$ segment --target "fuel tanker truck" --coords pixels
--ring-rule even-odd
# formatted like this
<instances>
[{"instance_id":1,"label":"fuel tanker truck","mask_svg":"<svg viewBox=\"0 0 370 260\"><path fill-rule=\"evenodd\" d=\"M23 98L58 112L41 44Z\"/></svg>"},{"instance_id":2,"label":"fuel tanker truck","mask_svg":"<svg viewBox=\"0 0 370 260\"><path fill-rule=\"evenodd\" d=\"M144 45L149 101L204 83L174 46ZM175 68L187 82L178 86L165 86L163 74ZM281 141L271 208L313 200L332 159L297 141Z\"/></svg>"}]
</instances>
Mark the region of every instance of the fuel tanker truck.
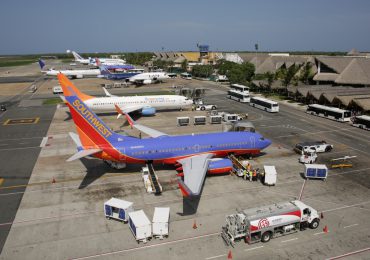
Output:
<instances>
[{"instance_id":1,"label":"fuel tanker truck","mask_svg":"<svg viewBox=\"0 0 370 260\"><path fill-rule=\"evenodd\" d=\"M255 243L260 241L267 242L272 238L287 235L307 228L316 229L319 225L320 220L318 212L311 207L298 200L278 203L272 205L248 209L240 211L238 213L230 215L226 217L226 225L222 227L222 231L221 235L227 245L234 246L236 240L244 239L249 244Z\"/></svg>"}]
</instances>

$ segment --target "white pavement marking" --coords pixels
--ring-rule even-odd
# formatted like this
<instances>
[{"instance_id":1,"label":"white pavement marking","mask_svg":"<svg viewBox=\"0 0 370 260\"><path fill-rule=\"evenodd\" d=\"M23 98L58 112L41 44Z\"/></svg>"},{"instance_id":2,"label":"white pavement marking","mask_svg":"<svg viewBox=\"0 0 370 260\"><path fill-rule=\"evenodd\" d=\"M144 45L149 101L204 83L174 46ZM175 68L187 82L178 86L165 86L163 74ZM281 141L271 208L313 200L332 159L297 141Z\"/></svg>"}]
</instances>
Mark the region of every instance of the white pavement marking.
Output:
<instances>
[{"instance_id":1,"label":"white pavement marking","mask_svg":"<svg viewBox=\"0 0 370 260\"><path fill-rule=\"evenodd\" d=\"M329 212L338 210L348 208L355 207L366 204L370 203L370 201L366 201L368 202L357 203L359 204L348 205L344 206L331 209L327 210L323 210L322 212ZM370 210L370 209L360 208L358 209L366 210Z\"/></svg>"},{"instance_id":2,"label":"white pavement marking","mask_svg":"<svg viewBox=\"0 0 370 260\"><path fill-rule=\"evenodd\" d=\"M315 233L312 235L318 235L323 234L331 232L329 231L325 232L321 232Z\"/></svg>"},{"instance_id":3,"label":"white pavement marking","mask_svg":"<svg viewBox=\"0 0 370 260\"><path fill-rule=\"evenodd\" d=\"M284 243L296 240L299 238L294 238L292 239L281 241L281 243Z\"/></svg>"},{"instance_id":4,"label":"white pavement marking","mask_svg":"<svg viewBox=\"0 0 370 260\"><path fill-rule=\"evenodd\" d=\"M243 251L251 251L257 249L262 248L265 246L260 246L259 247L249 248L251 249L246 249Z\"/></svg>"},{"instance_id":5,"label":"white pavement marking","mask_svg":"<svg viewBox=\"0 0 370 260\"><path fill-rule=\"evenodd\" d=\"M367 248L351 252L341 255L329 258L326 259L328 260L333 260L338 259L349 256L364 252L369 251L370 251L370 247Z\"/></svg>"},{"instance_id":6,"label":"white pavement marking","mask_svg":"<svg viewBox=\"0 0 370 260\"><path fill-rule=\"evenodd\" d=\"M40 144L40 147L45 147L46 144L48 140L48 137L43 137L43 138Z\"/></svg>"},{"instance_id":7,"label":"white pavement marking","mask_svg":"<svg viewBox=\"0 0 370 260\"><path fill-rule=\"evenodd\" d=\"M4 113L5 114L9 111L7 111L3 112L1 115L0 113L0 119L3 115L4 117Z\"/></svg>"},{"instance_id":8,"label":"white pavement marking","mask_svg":"<svg viewBox=\"0 0 370 260\"><path fill-rule=\"evenodd\" d=\"M227 256L226 254L221 254L223 255L219 255L206 258L204 259L208 260L217 258Z\"/></svg>"},{"instance_id":9,"label":"white pavement marking","mask_svg":"<svg viewBox=\"0 0 370 260\"><path fill-rule=\"evenodd\" d=\"M33 146L31 147L26 147L14 148L10 148L0 149L0 151L13 150L19 150L26 149L41 148L38 146Z\"/></svg>"},{"instance_id":10,"label":"white pavement marking","mask_svg":"<svg viewBox=\"0 0 370 260\"><path fill-rule=\"evenodd\" d=\"M81 257L71 258L71 260L89 259L92 258L117 254L128 252L141 250L151 248L157 247L170 244L186 241L193 240L201 238L208 237L221 234L219 233L221 232L215 232L215 233L185 238L171 241L159 243L159 244L150 245L139 247L137 247L126 249L115 251L109 252L93 255Z\"/></svg>"},{"instance_id":11,"label":"white pavement marking","mask_svg":"<svg viewBox=\"0 0 370 260\"><path fill-rule=\"evenodd\" d=\"M342 228L347 228L357 226L359 224L355 223L357 224L347 225L349 226L345 226Z\"/></svg>"}]
</instances>

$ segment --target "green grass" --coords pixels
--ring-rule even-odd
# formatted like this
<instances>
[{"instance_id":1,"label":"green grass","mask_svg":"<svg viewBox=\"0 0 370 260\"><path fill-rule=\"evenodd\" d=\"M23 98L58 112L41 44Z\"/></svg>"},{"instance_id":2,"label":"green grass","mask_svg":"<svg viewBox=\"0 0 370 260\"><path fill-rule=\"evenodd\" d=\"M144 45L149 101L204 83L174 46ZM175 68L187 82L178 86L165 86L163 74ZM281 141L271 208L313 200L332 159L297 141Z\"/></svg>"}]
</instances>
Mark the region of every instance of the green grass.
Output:
<instances>
[{"instance_id":1,"label":"green grass","mask_svg":"<svg viewBox=\"0 0 370 260\"><path fill-rule=\"evenodd\" d=\"M47 99L43 101L43 105L53 105L62 103L63 102L59 97L57 98L53 98Z\"/></svg>"},{"instance_id":2,"label":"green grass","mask_svg":"<svg viewBox=\"0 0 370 260\"><path fill-rule=\"evenodd\" d=\"M27 65L32 63L36 61L34 60L20 60L4 59L0 59L0 67L11 67L16 66Z\"/></svg>"}]
</instances>

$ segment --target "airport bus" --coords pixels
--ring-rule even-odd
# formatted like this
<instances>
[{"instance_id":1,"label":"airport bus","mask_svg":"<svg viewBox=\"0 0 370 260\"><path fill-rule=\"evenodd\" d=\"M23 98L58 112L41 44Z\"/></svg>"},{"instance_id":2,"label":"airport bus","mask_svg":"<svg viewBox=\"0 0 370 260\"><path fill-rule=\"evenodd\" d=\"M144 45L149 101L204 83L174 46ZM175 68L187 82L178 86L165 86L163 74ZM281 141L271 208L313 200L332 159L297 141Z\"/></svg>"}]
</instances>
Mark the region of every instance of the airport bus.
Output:
<instances>
[{"instance_id":1,"label":"airport bus","mask_svg":"<svg viewBox=\"0 0 370 260\"><path fill-rule=\"evenodd\" d=\"M192 75L190 73L184 72L186 73L182 73L180 74L181 78L185 79L190 80L192 79Z\"/></svg>"},{"instance_id":2,"label":"airport bus","mask_svg":"<svg viewBox=\"0 0 370 260\"><path fill-rule=\"evenodd\" d=\"M339 109L340 108L330 107L326 106L317 104L309 104L307 108L306 113L334 120L341 122L349 122L351 118L351 112L347 110Z\"/></svg>"},{"instance_id":3,"label":"airport bus","mask_svg":"<svg viewBox=\"0 0 370 260\"><path fill-rule=\"evenodd\" d=\"M265 111L275 113L279 112L279 106L277 102L265 98L259 97L253 97L251 98L250 99L250 106L258 108Z\"/></svg>"},{"instance_id":4,"label":"airport bus","mask_svg":"<svg viewBox=\"0 0 370 260\"><path fill-rule=\"evenodd\" d=\"M227 97L230 99L236 100L236 101L244 103L250 102L250 100L249 87L244 86L239 84L232 84L230 90L228 90Z\"/></svg>"},{"instance_id":5,"label":"airport bus","mask_svg":"<svg viewBox=\"0 0 370 260\"><path fill-rule=\"evenodd\" d=\"M352 125L359 128L363 129L370 130L370 116L364 115L360 115L362 116L356 116L354 117Z\"/></svg>"}]
</instances>

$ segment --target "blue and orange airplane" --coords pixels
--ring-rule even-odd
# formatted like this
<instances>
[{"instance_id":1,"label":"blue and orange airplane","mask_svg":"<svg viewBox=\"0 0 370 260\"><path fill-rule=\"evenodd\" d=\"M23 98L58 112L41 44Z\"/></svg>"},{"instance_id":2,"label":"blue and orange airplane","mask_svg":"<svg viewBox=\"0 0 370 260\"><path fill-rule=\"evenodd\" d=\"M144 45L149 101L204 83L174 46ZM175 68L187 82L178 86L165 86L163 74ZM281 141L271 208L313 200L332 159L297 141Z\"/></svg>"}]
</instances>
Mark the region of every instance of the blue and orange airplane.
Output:
<instances>
[{"instance_id":1,"label":"blue and orange airplane","mask_svg":"<svg viewBox=\"0 0 370 260\"><path fill-rule=\"evenodd\" d=\"M126 113L126 117L131 126L152 137L144 139L118 134L113 131L95 114L90 110L73 90L73 83L65 76L59 73L58 78L61 86L66 89L65 98L77 130L78 134L69 133L72 138L77 145L78 152L66 161L71 161L88 156L92 156L103 160L115 168L123 168L128 164L144 164L148 163L159 164L170 164L182 168L184 180L178 178L180 188L184 196L199 195L205 178L205 174L220 174L231 170L232 162L226 157L230 154L240 155L247 154L258 154L272 142L259 134L251 132L225 132L171 136L137 123ZM121 113L120 108L116 106L117 110Z\"/></svg>"}]
</instances>

